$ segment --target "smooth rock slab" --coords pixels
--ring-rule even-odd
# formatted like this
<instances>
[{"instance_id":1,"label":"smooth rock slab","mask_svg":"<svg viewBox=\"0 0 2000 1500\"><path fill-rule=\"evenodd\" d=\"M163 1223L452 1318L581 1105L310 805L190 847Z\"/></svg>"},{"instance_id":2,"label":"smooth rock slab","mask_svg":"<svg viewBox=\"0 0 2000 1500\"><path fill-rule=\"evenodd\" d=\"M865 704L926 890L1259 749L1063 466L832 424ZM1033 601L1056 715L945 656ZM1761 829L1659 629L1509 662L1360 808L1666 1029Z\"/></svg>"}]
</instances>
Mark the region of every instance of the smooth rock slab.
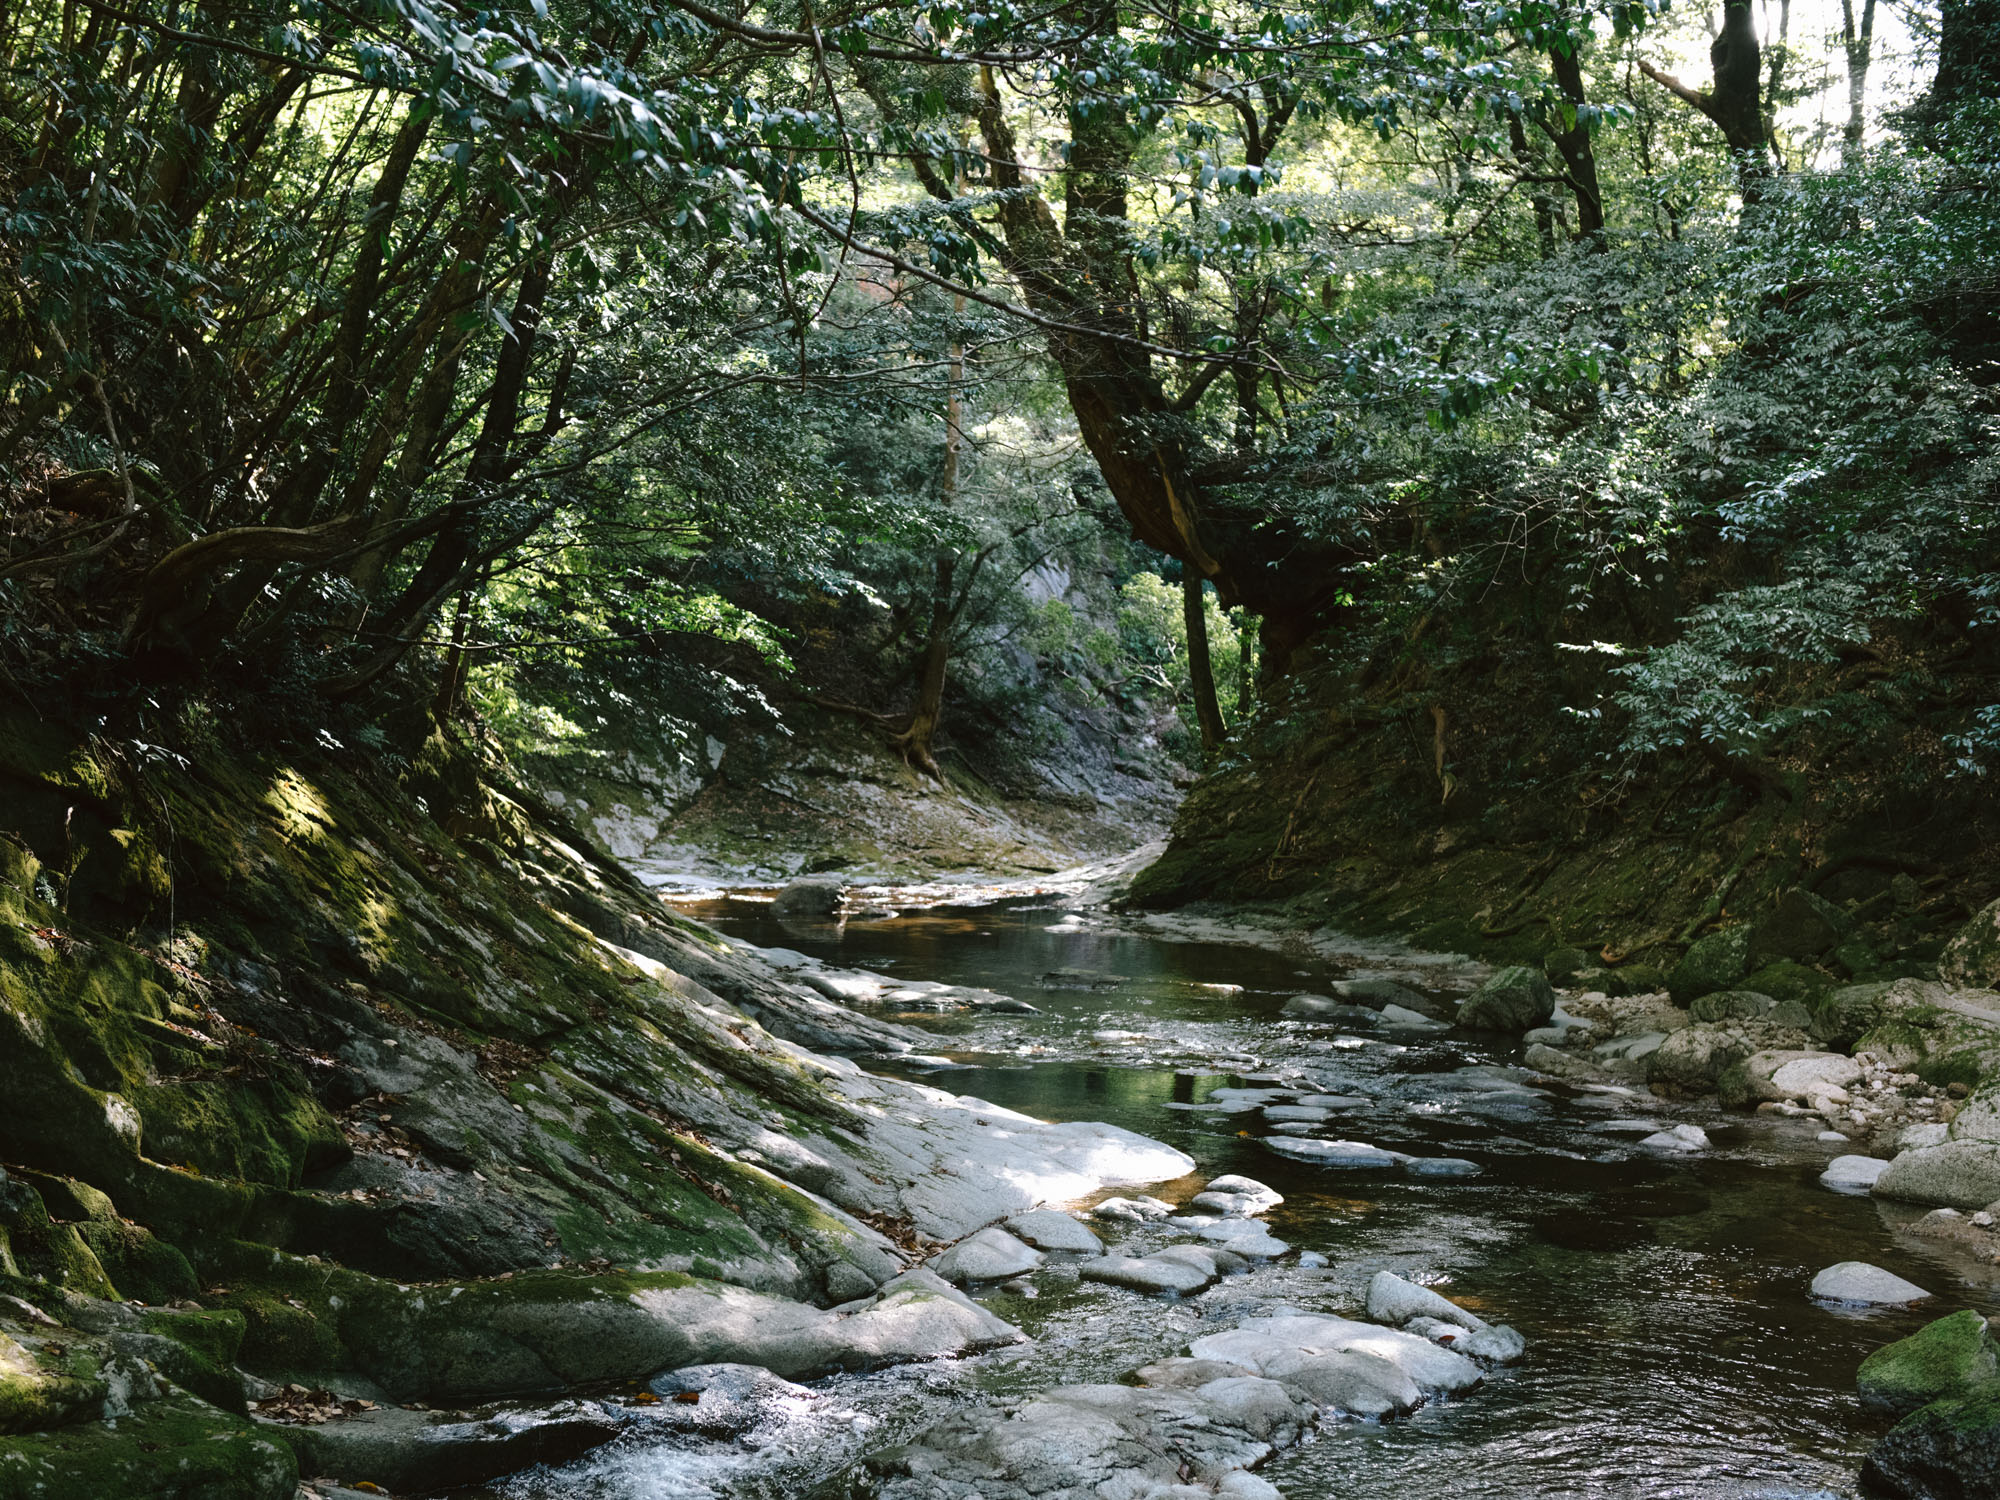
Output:
<instances>
[{"instance_id":1,"label":"smooth rock slab","mask_svg":"<svg viewBox=\"0 0 2000 1500\"><path fill-rule=\"evenodd\" d=\"M1226 1219L1198 1230L1203 1238L1223 1245L1234 1253L1255 1259L1275 1259L1289 1252L1289 1244L1271 1235L1261 1223L1245 1219Z\"/></svg>"},{"instance_id":2,"label":"smooth rock slab","mask_svg":"<svg viewBox=\"0 0 2000 1500\"><path fill-rule=\"evenodd\" d=\"M1869 1192L1890 1165L1890 1161L1859 1155L1836 1156L1819 1177L1821 1184L1837 1191L1859 1193Z\"/></svg>"},{"instance_id":3,"label":"smooth rock slab","mask_svg":"<svg viewBox=\"0 0 2000 1500\"><path fill-rule=\"evenodd\" d=\"M1044 1261L1042 1254L1003 1229L992 1227L980 1231L955 1245L934 1259L931 1267L945 1280L960 1284L1006 1280L1039 1267Z\"/></svg>"},{"instance_id":4,"label":"smooth rock slab","mask_svg":"<svg viewBox=\"0 0 2000 1500\"><path fill-rule=\"evenodd\" d=\"M1452 1324L1471 1332L1476 1332L1490 1326L1487 1321L1452 1302L1432 1289L1416 1284L1387 1271L1380 1271L1370 1280L1366 1295L1366 1313L1371 1320L1400 1327L1421 1316Z\"/></svg>"},{"instance_id":5,"label":"smooth rock slab","mask_svg":"<svg viewBox=\"0 0 2000 1500\"><path fill-rule=\"evenodd\" d=\"M1811 1293L1817 1299L1854 1305L1900 1305L1930 1297L1927 1291L1883 1269L1866 1263L1849 1261L1826 1268L1815 1276L1811 1285Z\"/></svg>"},{"instance_id":6,"label":"smooth rock slab","mask_svg":"<svg viewBox=\"0 0 2000 1500\"><path fill-rule=\"evenodd\" d=\"M1437 1158L1409 1157L1402 1161L1403 1172L1411 1176L1431 1178L1460 1178L1481 1175L1483 1168L1468 1159L1447 1157Z\"/></svg>"},{"instance_id":7,"label":"smooth rock slab","mask_svg":"<svg viewBox=\"0 0 2000 1500\"><path fill-rule=\"evenodd\" d=\"M999 1403L953 1413L906 1445L870 1459L880 1500L1206 1500L1273 1500L1278 1491L1245 1471L1298 1441L1318 1418L1311 1400L1272 1380L1238 1374L1191 1386L1143 1387L1096 1385L1058 1387L1016 1405Z\"/></svg>"},{"instance_id":8,"label":"smooth rock slab","mask_svg":"<svg viewBox=\"0 0 2000 1500\"><path fill-rule=\"evenodd\" d=\"M1683 1124L1674 1126L1644 1138L1638 1143L1642 1146L1662 1150L1678 1152L1691 1152L1708 1149L1711 1143L1704 1130L1697 1126Z\"/></svg>"},{"instance_id":9,"label":"smooth rock slab","mask_svg":"<svg viewBox=\"0 0 2000 1500\"><path fill-rule=\"evenodd\" d=\"M1484 1373L1474 1361L1411 1333L1330 1315L1296 1313L1246 1320L1235 1330L1198 1339L1190 1346L1194 1357L1225 1360L1258 1369L1289 1367L1295 1354L1323 1355L1354 1351L1373 1355L1395 1366L1427 1395L1469 1390L1483 1381Z\"/></svg>"},{"instance_id":10,"label":"smooth rock slab","mask_svg":"<svg viewBox=\"0 0 2000 1500\"><path fill-rule=\"evenodd\" d=\"M1188 1295L1201 1291L1219 1278L1212 1260L1204 1267L1185 1258L1157 1254L1146 1257L1107 1256L1087 1262L1081 1267L1080 1276L1085 1280L1120 1286L1145 1293Z\"/></svg>"},{"instance_id":11,"label":"smooth rock slab","mask_svg":"<svg viewBox=\"0 0 2000 1500\"><path fill-rule=\"evenodd\" d=\"M1402 1156L1358 1141L1333 1141L1272 1136L1263 1138L1261 1143L1276 1154L1323 1166L1347 1169L1392 1169L1402 1161Z\"/></svg>"},{"instance_id":12,"label":"smooth rock slab","mask_svg":"<svg viewBox=\"0 0 2000 1500\"><path fill-rule=\"evenodd\" d=\"M1973 1211L2000 1197L2000 1142L1948 1139L1938 1144L1903 1150L1874 1184L1874 1193L1880 1197Z\"/></svg>"},{"instance_id":13,"label":"smooth rock slab","mask_svg":"<svg viewBox=\"0 0 2000 1500\"><path fill-rule=\"evenodd\" d=\"M1039 1209L1006 1220L1005 1228L1021 1240L1041 1251L1093 1255L1101 1255L1105 1249L1098 1236L1070 1215L1055 1209Z\"/></svg>"},{"instance_id":14,"label":"smooth rock slab","mask_svg":"<svg viewBox=\"0 0 2000 1500\"><path fill-rule=\"evenodd\" d=\"M375 1483L391 1491L445 1489L480 1483L539 1464L563 1465L618 1435L625 1424L615 1412L593 1401L566 1401L551 1407L492 1409L463 1417L384 1406L318 1425L259 1424L294 1448L306 1473Z\"/></svg>"},{"instance_id":15,"label":"smooth rock slab","mask_svg":"<svg viewBox=\"0 0 2000 1500\"><path fill-rule=\"evenodd\" d=\"M1228 1174L1211 1180L1204 1189L1190 1200L1190 1206L1226 1216L1248 1217L1263 1213L1283 1202L1283 1196L1268 1186L1246 1176Z\"/></svg>"}]
</instances>

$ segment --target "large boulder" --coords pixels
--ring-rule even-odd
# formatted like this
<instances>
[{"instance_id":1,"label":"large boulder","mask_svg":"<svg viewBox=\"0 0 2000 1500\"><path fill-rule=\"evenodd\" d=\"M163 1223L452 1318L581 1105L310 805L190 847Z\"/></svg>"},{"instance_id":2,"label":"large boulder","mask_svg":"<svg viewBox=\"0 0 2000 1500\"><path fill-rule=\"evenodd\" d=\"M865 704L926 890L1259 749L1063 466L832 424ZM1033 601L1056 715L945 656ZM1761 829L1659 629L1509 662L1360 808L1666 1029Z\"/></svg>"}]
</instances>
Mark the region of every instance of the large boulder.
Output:
<instances>
[{"instance_id":1,"label":"large boulder","mask_svg":"<svg viewBox=\"0 0 2000 1500\"><path fill-rule=\"evenodd\" d=\"M1753 925L1749 941L1749 962L1752 969L1777 960L1808 963L1833 950L1853 931L1854 921L1847 913L1812 892L1796 888L1781 894L1764 916Z\"/></svg>"},{"instance_id":2,"label":"large boulder","mask_svg":"<svg viewBox=\"0 0 2000 1500\"><path fill-rule=\"evenodd\" d=\"M1717 1024L1692 1025L1668 1036L1650 1058L1648 1074L1650 1082L1681 1094L1698 1094L1714 1091L1723 1073L1752 1054L1753 1044L1740 1033Z\"/></svg>"},{"instance_id":3,"label":"large boulder","mask_svg":"<svg viewBox=\"0 0 2000 1500\"><path fill-rule=\"evenodd\" d=\"M1043 1262L1043 1254L1004 1229L990 1226L959 1242L936 1258L932 1268L947 1281L964 1284L1005 1280L1038 1268Z\"/></svg>"},{"instance_id":4,"label":"large boulder","mask_svg":"<svg viewBox=\"0 0 2000 1500\"><path fill-rule=\"evenodd\" d=\"M1676 1004L1685 1007L1702 995L1734 986L1748 971L1750 928L1737 926L1709 934L1695 942L1668 974L1667 990Z\"/></svg>"},{"instance_id":5,"label":"large boulder","mask_svg":"<svg viewBox=\"0 0 2000 1500\"><path fill-rule=\"evenodd\" d=\"M1545 975L1522 964L1499 970L1466 1000L1457 1014L1457 1023L1465 1028L1518 1034L1547 1023L1555 1012L1555 994Z\"/></svg>"},{"instance_id":6,"label":"large boulder","mask_svg":"<svg viewBox=\"0 0 2000 1500\"><path fill-rule=\"evenodd\" d=\"M1873 1187L1876 1196L1915 1203L1974 1211L2000 1198L2000 1143L1974 1140L1948 1140L1938 1145L1907 1150L1898 1155Z\"/></svg>"},{"instance_id":7,"label":"large boulder","mask_svg":"<svg viewBox=\"0 0 2000 1500\"><path fill-rule=\"evenodd\" d=\"M773 901L773 914L783 917L818 919L832 918L839 912L844 901L847 882L844 877L832 874L820 874L799 877L781 889Z\"/></svg>"},{"instance_id":8,"label":"large boulder","mask_svg":"<svg viewBox=\"0 0 2000 1500\"><path fill-rule=\"evenodd\" d=\"M1856 1376L1862 1406L1903 1417L1940 1398L1962 1395L2000 1380L2000 1353L1983 1315L1970 1309L1933 1321L1915 1334L1876 1350L1864 1360Z\"/></svg>"},{"instance_id":9,"label":"large boulder","mask_svg":"<svg viewBox=\"0 0 2000 1500\"><path fill-rule=\"evenodd\" d=\"M2000 989L2000 899L1984 908L1951 939L1940 958L1939 967L1940 978L1951 984L1983 989Z\"/></svg>"},{"instance_id":10,"label":"large boulder","mask_svg":"<svg viewBox=\"0 0 2000 1500\"><path fill-rule=\"evenodd\" d=\"M1863 1465L1863 1478L1875 1490L1907 1500L1984 1500L2000 1493L2000 1388L1985 1387L1973 1395L1938 1400L1918 1410L1875 1444Z\"/></svg>"}]
</instances>

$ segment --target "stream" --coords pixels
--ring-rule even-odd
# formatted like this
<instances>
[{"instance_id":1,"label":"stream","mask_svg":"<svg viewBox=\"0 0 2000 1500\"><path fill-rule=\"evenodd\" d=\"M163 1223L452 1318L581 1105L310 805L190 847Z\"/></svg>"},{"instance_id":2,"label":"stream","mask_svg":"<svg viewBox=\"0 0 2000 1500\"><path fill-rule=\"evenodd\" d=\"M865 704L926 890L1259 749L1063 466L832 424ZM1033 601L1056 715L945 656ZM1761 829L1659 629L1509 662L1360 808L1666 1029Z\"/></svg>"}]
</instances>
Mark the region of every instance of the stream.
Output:
<instances>
[{"instance_id":1,"label":"stream","mask_svg":"<svg viewBox=\"0 0 2000 1500\"><path fill-rule=\"evenodd\" d=\"M1885 1426L1857 1409L1853 1372L1867 1352L1963 1305L1995 1311L1995 1281L1896 1229L1916 1213L1820 1187L1817 1173L1847 1145L1816 1140L1820 1123L1718 1113L1712 1101L1676 1105L1639 1091L1533 1083L1506 1042L1341 1027L1280 1017L1285 998L1344 977L1387 977L1436 995L1469 989L1482 972L1460 961L1361 944L1328 957L1134 928L1032 901L862 911L840 924L779 921L768 902L729 896L677 904L736 939L898 977L985 987L1032 1002L1038 1014L891 1015L937 1034L930 1061L874 1059L866 1064L1052 1120L1107 1120L1173 1144L1197 1159L1199 1176L1142 1190L1179 1203L1218 1173L1245 1173L1286 1195L1266 1220L1279 1238L1330 1263L1310 1270L1291 1255L1180 1303L1083 1282L1057 1258L1033 1277L1035 1296L994 1290L981 1298L1034 1341L993 1355L817 1381L750 1434L722 1442L680 1432L623 1438L570 1467L522 1474L493 1492L510 1500L756 1500L846 1493L839 1475L866 1452L926 1427L958 1401L1106 1380L1184 1348L1206 1318L1257 1299L1353 1313L1369 1276L1383 1268L1425 1282L1529 1339L1527 1358L1474 1392L1393 1423L1337 1422L1259 1471L1293 1500L1390 1500L1423 1488L1457 1497L1851 1497L1862 1451ZM1436 1179L1306 1165L1260 1144L1273 1128L1224 1090L1249 1086L1365 1099L1309 1133L1478 1163L1480 1176ZM1848 1258L1881 1265L1937 1294L1911 1309L1842 1310L1814 1304L1806 1288L1816 1270ZM1680 1157L1637 1144L1647 1130L1682 1122L1704 1126L1713 1149ZM1110 1243L1131 1227L1095 1225Z\"/></svg>"}]
</instances>

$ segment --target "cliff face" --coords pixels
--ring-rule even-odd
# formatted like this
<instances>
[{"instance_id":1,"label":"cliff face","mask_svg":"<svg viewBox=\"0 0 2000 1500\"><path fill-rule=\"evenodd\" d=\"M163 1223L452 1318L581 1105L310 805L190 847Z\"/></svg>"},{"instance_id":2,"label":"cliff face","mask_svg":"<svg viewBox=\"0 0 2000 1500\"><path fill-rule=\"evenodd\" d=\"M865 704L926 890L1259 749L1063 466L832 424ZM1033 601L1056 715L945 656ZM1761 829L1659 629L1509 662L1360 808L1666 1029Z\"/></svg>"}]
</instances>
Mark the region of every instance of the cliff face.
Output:
<instances>
[{"instance_id":1,"label":"cliff face","mask_svg":"<svg viewBox=\"0 0 2000 1500\"><path fill-rule=\"evenodd\" d=\"M1183 1158L1109 1129L1050 1125L867 1073L831 1052L908 1051L911 1037L802 990L708 930L677 918L528 794L496 790L438 737L402 765L331 749L313 759L91 739L21 717L0 728L0 1435L0 1494L289 1494L290 1457L243 1421L243 1373L393 1399L465 1403L638 1377L690 1360L749 1357L791 1373L976 1347L1013 1332L940 1284L898 1278L915 1251L1050 1196L1179 1172ZM172 1464L133 1455L189 1447L233 1458L188 1490ZM95 1419L141 1409L144 1421L114 1429Z\"/></svg>"},{"instance_id":2,"label":"cliff face","mask_svg":"<svg viewBox=\"0 0 2000 1500\"><path fill-rule=\"evenodd\" d=\"M1782 897L1800 889L1837 907L1838 939L1792 953L1827 980L1925 973L1949 935L2000 888L2000 813L1981 778L1957 774L1946 736L1962 729L1991 688L1993 649L1964 632L1938 628L1879 639L1870 653L1780 685L1824 705L1749 763L1686 750L1629 759L1616 751L1618 724L1599 715L1612 683L1599 659L1559 649L1553 611L1537 619L1517 601L1458 621L1448 648L1425 652L1329 632L1313 642L1221 766L1189 793L1164 856L1138 879L1133 899L1160 908L1204 900L1284 903L1300 923L1406 935L1421 946L1520 961L1568 951L1567 967L1626 968L1625 988L1650 988L1702 932L1768 917ZM1643 622L1629 619L1599 629L1646 638Z\"/></svg>"}]
</instances>

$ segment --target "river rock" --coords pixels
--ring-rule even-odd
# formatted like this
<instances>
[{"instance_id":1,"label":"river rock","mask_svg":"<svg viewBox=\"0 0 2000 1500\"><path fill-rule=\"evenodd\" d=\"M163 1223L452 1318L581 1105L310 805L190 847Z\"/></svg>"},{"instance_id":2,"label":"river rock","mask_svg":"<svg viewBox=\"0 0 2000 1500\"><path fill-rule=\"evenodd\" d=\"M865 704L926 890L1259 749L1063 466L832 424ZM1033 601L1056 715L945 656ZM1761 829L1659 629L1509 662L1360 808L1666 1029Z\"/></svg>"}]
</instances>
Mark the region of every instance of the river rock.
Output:
<instances>
[{"instance_id":1,"label":"river rock","mask_svg":"<svg viewBox=\"0 0 2000 1500\"><path fill-rule=\"evenodd\" d=\"M909 1443L867 1461L878 1479L870 1491L882 1500L936 1500L943 1496L1001 1500L1276 1500L1276 1488L1246 1471L1299 1440L1318 1418L1312 1401L1273 1380L1241 1374L1192 1386L1085 1385L1054 1388L1026 1400L957 1410Z\"/></svg>"},{"instance_id":2,"label":"river rock","mask_svg":"<svg viewBox=\"0 0 2000 1500\"><path fill-rule=\"evenodd\" d=\"M1475 1332L1490 1326L1487 1321L1450 1301L1432 1289L1416 1284L1385 1270L1376 1273L1368 1285L1365 1306L1370 1320L1401 1327L1419 1316L1453 1324L1469 1332Z\"/></svg>"},{"instance_id":3,"label":"river rock","mask_svg":"<svg viewBox=\"0 0 2000 1500\"><path fill-rule=\"evenodd\" d=\"M1914 1413L1876 1443L1864 1462L1862 1477L1872 1490L1908 1500L1982 1500L2000 1493L2000 1387L1988 1385L1969 1394L1935 1401Z\"/></svg>"},{"instance_id":4,"label":"river rock","mask_svg":"<svg viewBox=\"0 0 2000 1500\"><path fill-rule=\"evenodd\" d=\"M1649 1080L1683 1094L1699 1094L1713 1091L1720 1076L1733 1065L1747 1058L1755 1048L1740 1032L1711 1022L1691 1025L1668 1036L1651 1056L1648 1069Z\"/></svg>"},{"instance_id":5,"label":"river rock","mask_svg":"<svg viewBox=\"0 0 2000 1500\"><path fill-rule=\"evenodd\" d=\"M947 1250L932 1262L933 1269L947 1281L962 1284L1005 1280L1039 1267L1045 1257L1004 1229L992 1227L980 1231Z\"/></svg>"},{"instance_id":6,"label":"river rock","mask_svg":"<svg viewBox=\"0 0 2000 1500\"><path fill-rule=\"evenodd\" d=\"M1151 1196L1142 1196L1137 1198L1123 1197L1106 1198L1094 1206L1091 1211L1093 1217L1115 1222L1144 1222L1164 1219L1174 1212L1173 1206Z\"/></svg>"},{"instance_id":7,"label":"river rock","mask_svg":"<svg viewBox=\"0 0 2000 1500\"><path fill-rule=\"evenodd\" d=\"M1225 1216L1247 1217L1261 1214L1283 1203L1283 1196L1265 1184L1241 1175L1227 1174L1211 1180L1204 1189L1190 1200L1190 1206L1206 1209Z\"/></svg>"},{"instance_id":8,"label":"river rock","mask_svg":"<svg viewBox=\"0 0 2000 1500\"><path fill-rule=\"evenodd\" d=\"M1550 1021L1555 1009L1555 993L1543 973L1522 964L1500 969L1466 1000L1457 1013L1457 1025L1472 1029L1496 1031L1517 1035Z\"/></svg>"},{"instance_id":9,"label":"river rock","mask_svg":"<svg viewBox=\"0 0 2000 1500\"><path fill-rule=\"evenodd\" d=\"M305 1473L377 1484L390 1491L430 1491L476 1484L539 1464L562 1465L618 1435L626 1423L609 1408L594 1401L573 1400L542 1408L494 1408L450 1415L383 1405L319 1424L258 1423L293 1448Z\"/></svg>"},{"instance_id":10,"label":"river rock","mask_svg":"<svg viewBox=\"0 0 2000 1500\"><path fill-rule=\"evenodd\" d=\"M1253 1219L1233 1218L1203 1228L1198 1231L1203 1238L1221 1244L1236 1254L1255 1259L1275 1259L1289 1252L1291 1247L1285 1242L1272 1236L1262 1224Z\"/></svg>"},{"instance_id":11,"label":"river rock","mask_svg":"<svg viewBox=\"0 0 2000 1500\"><path fill-rule=\"evenodd\" d=\"M1354 1352L1369 1355L1394 1367L1425 1395L1454 1393L1473 1388L1485 1378L1481 1368L1471 1360L1410 1333L1326 1314L1285 1313L1273 1316L1247 1319L1235 1330L1198 1339L1190 1346L1192 1355L1244 1364L1276 1379L1292 1380L1310 1357Z\"/></svg>"},{"instance_id":12,"label":"river rock","mask_svg":"<svg viewBox=\"0 0 2000 1500\"><path fill-rule=\"evenodd\" d=\"M1041 1251L1093 1255L1103 1254L1104 1246L1098 1236L1069 1214L1053 1209L1039 1209L1006 1220L1005 1228L1021 1240Z\"/></svg>"},{"instance_id":13,"label":"river rock","mask_svg":"<svg viewBox=\"0 0 2000 1500\"><path fill-rule=\"evenodd\" d=\"M1261 1144L1276 1154L1322 1166L1350 1169L1392 1169L1402 1161L1401 1155L1356 1141L1307 1139L1273 1136L1262 1138Z\"/></svg>"},{"instance_id":14,"label":"river rock","mask_svg":"<svg viewBox=\"0 0 2000 1500\"><path fill-rule=\"evenodd\" d=\"M1330 1118L1330 1111L1321 1108L1297 1105L1274 1104L1265 1106L1261 1112L1266 1120L1276 1123L1322 1124Z\"/></svg>"},{"instance_id":15,"label":"river rock","mask_svg":"<svg viewBox=\"0 0 2000 1500\"><path fill-rule=\"evenodd\" d=\"M1724 1071L1717 1079L1717 1093L1725 1107L1740 1108L1763 1102L1797 1101L1847 1103L1847 1087L1863 1077L1863 1068L1851 1058L1836 1053L1778 1048L1756 1050Z\"/></svg>"},{"instance_id":16,"label":"river rock","mask_svg":"<svg viewBox=\"0 0 2000 1500\"><path fill-rule=\"evenodd\" d=\"M1686 1153L1708 1149L1711 1143L1703 1128L1689 1124L1679 1124L1645 1137L1638 1142L1640 1146L1661 1150Z\"/></svg>"},{"instance_id":17,"label":"river rock","mask_svg":"<svg viewBox=\"0 0 2000 1500\"><path fill-rule=\"evenodd\" d=\"M1874 1351L1861 1363L1856 1380L1862 1406L1903 1417L1937 1399L1960 1395L2000 1379L2000 1353L1984 1316L1974 1310L1965 1310L1930 1323L1916 1333Z\"/></svg>"},{"instance_id":18,"label":"river rock","mask_svg":"<svg viewBox=\"0 0 2000 1500\"><path fill-rule=\"evenodd\" d=\"M1335 1022L1339 1024L1366 1028L1377 1023L1379 1019L1376 1009L1324 996L1309 994L1298 994L1289 998L1282 1008L1281 1014L1299 1019Z\"/></svg>"},{"instance_id":19,"label":"river rock","mask_svg":"<svg viewBox=\"0 0 2000 1500\"><path fill-rule=\"evenodd\" d=\"M1978 989L2000 989L2000 899L1986 906L1961 928L1947 945L1939 961L1939 976L1946 983Z\"/></svg>"},{"instance_id":20,"label":"river rock","mask_svg":"<svg viewBox=\"0 0 2000 1500\"><path fill-rule=\"evenodd\" d=\"M1887 1160L1858 1155L1842 1155L1834 1158L1820 1176L1820 1183L1836 1192L1865 1193L1871 1190L1890 1164Z\"/></svg>"},{"instance_id":21,"label":"river rock","mask_svg":"<svg viewBox=\"0 0 2000 1500\"><path fill-rule=\"evenodd\" d=\"M1402 1031L1441 1031L1450 1029L1450 1023L1400 1005L1390 1004L1383 1007L1379 1014L1385 1026Z\"/></svg>"},{"instance_id":22,"label":"river rock","mask_svg":"<svg viewBox=\"0 0 2000 1500\"><path fill-rule=\"evenodd\" d=\"M1329 988L1333 996L1346 1002L1377 1009L1393 1005L1437 1019L1450 1020L1453 1008L1447 1001L1438 1000L1392 980L1378 978L1335 981Z\"/></svg>"},{"instance_id":23,"label":"river rock","mask_svg":"<svg viewBox=\"0 0 2000 1500\"><path fill-rule=\"evenodd\" d=\"M1768 995L1746 990L1724 990L1710 993L1696 998L1689 1007L1692 1018L1699 1023L1760 1018L1774 1010L1778 1002Z\"/></svg>"},{"instance_id":24,"label":"river rock","mask_svg":"<svg viewBox=\"0 0 2000 1500\"><path fill-rule=\"evenodd\" d=\"M1427 1157L1405 1156L1400 1164L1406 1175L1422 1178L1466 1178L1482 1175L1483 1169L1479 1164L1468 1159L1452 1157Z\"/></svg>"},{"instance_id":25,"label":"river rock","mask_svg":"<svg viewBox=\"0 0 2000 1500\"><path fill-rule=\"evenodd\" d=\"M1749 972L1749 927L1738 926L1709 934L1695 942L1668 974L1667 987L1672 1001L1686 1008L1699 996L1731 987Z\"/></svg>"},{"instance_id":26,"label":"river rock","mask_svg":"<svg viewBox=\"0 0 2000 1500\"><path fill-rule=\"evenodd\" d=\"M1927 1291L1881 1268L1862 1262L1849 1261L1835 1264L1817 1273L1811 1285L1811 1293L1816 1299L1853 1305L1899 1305L1930 1297Z\"/></svg>"},{"instance_id":27,"label":"river rock","mask_svg":"<svg viewBox=\"0 0 2000 1500\"><path fill-rule=\"evenodd\" d=\"M1084 1263L1079 1274L1085 1280L1119 1286L1145 1293L1191 1295L1204 1289L1218 1279L1220 1273L1212 1257L1202 1264L1189 1257L1172 1256L1163 1252L1144 1257L1109 1255Z\"/></svg>"},{"instance_id":28,"label":"river rock","mask_svg":"<svg viewBox=\"0 0 2000 1500\"><path fill-rule=\"evenodd\" d=\"M819 874L801 877L789 883L779 891L772 904L773 913L781 917L816 919L830 918L839 912L843 904L848 883L844 877L834 874Z\"/></svg>"},{"instance_id":29,"label":"river rock","mask_svg":"<svg viewBox=\"0 0 2000 1500\"><path fill-rule=\"evenodd\" d=\"M2000 1198L2000 1143L1968 1140L1947 1140L1939 1144L1902 1151L1876 1181L1873 1191L1878 1197L1971 1211Z\"/></svg>"}]
</instances>

